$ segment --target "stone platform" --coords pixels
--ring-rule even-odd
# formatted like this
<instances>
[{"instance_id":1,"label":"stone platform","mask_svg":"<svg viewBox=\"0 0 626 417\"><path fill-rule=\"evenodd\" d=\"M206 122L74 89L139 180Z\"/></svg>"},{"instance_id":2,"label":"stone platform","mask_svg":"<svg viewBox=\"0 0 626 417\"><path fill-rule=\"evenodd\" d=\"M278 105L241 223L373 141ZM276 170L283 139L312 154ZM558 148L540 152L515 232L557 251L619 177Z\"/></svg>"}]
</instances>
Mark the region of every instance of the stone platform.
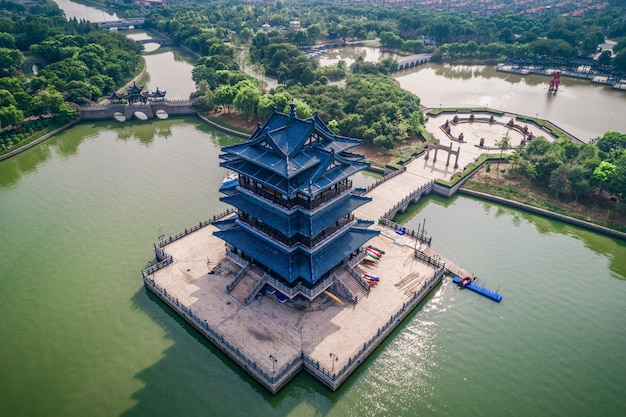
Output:
<instances>
[{"instance_id":1,"label":"stone platform","mask_svg":"<svg viewBox=\"0 0 626 417\"><path fill-rule=\"evenodd\" d=\"M439 283L444 269L421 261L414 257L416 243L411 237L397 235L393 230L382 227L381 234L368 243L385 252L378 264L363 263L355 265L357 270L367 272L380 277L380 284L372 288L368 295L355 304L346 302L343 306L323 294L311 303L295 299L282 304L272 295L259 296L246 306L225 291L227 285L242 267L226 256L224 242L212 235L216 228L210 224L185 235L163 247L164 252L172 256L173 262L158 270L149 269L143 272L144 285L151 290L270 391L275 393L303 368L334 390L349 376L419 302Z\"/></svg>"}]
</instances>

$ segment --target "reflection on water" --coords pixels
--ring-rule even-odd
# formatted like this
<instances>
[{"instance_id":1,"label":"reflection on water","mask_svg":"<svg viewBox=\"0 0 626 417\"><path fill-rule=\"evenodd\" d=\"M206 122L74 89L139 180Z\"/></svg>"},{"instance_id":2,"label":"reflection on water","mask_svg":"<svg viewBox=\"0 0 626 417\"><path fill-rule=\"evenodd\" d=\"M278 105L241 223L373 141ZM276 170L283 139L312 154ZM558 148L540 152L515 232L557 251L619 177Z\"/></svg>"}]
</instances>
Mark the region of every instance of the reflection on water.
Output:
<instances>
[{"instance_id":1,"label":"reflection on water","mask_svg":"<svg viewBox=\"0 0 626 417\"><path fill-rule=\"evenodd\" d=\"M67 19L76 18L78 21L85 20L95 23L105 21L111 21L120 19L115 13L111 14L111 13L88 6L73 2L69 0L53 0L65 13Z\"/></svg>"},{"instance_id":2,"label":"reflection on water","mask_svg":"<svg viewBox=\"0 0 626 417\"><path fill-rule=\"evenodd\" d=\"M555 95L547 94L550 77L532 75L525 77L495 71L495 67L491 66L445 65L430 63L394 75L401 87L419 96L423 105L433 108L440 107L487 107L520 114L547 119L584 141L601 136L608 131L626 132L626 118L619 116L626 113L626 92L613 90L608 87L596 85L579 79L562 78L564 89ZM587 104L594 103L593 107Z\"/></svg>"},{"instance_id":3,"label":"reflection on water","mask_svg":"<svg viewBox=\"0 0 626 417\"><path fill-rule=\"evenodd\" d=\"M197 129L210 134L220 146L236 143L241 139L217 131L200 123L197 119L176 117L165 120L156 120L142 122L136 121L117 122L105 121L79 124L37 146L22 152L19 157L10 158L0 163L0 187L6 187L16 185L22 177L30 173L37 171L38 167L50 159L56 153L66 158L76 156L79 152L81 144L99 136L97 132L102 131L112 133L121 141L137 141L142 144L148 146L156 139L163 138L167 139L172 136L172 127L188 124L196 125Z\"/></svg>"},{"instance_id":4,"label":"reflection on water","mask_svg":"<svg viewBox=\"0 0 626 417\"><path fill-rule=\"evenodd\" d=\"M626 257L626 241L614 238L563 222L521 210L517 210L490 202L456 195L458 196L448 199L438 196L431 196L421 200L416 204L411 204L405 213L398 214L393 220L416 230L426 221L426 232L432 236L434 232L429 229L440 226L441 222L450 222L442 218L425 218L421 213L427 207L431 205L446 208L459 204L464 205L471 201L482 209L483 213L493 219L504 219L514 225L520 230L528 224L532 225L535 231L542 235L549 235L558 234L571 237L581 241L589 249L601 256L606 257L614 278L626 280L626 262L622 262ZM467 235L470 231L461 229L457 232L461 235Z\"/></svg>"},{"instance_id":5,"label":"reflection on water","mask_svg":"<svg viewBox=\"0 0 626 417\"><path fill-rule=\"evenodd\" d=\"M397 59L399 55L387 52L383 52L380 48L369 47L365 46L345 46L347 47L330 48L326 53L321 55L317 58L320 66L325 67L335 65L341 60L345 61L348 67L359 58L362 58L366 62L376 63L385 58L392 58Z\"/></svg>"}]
</instances>

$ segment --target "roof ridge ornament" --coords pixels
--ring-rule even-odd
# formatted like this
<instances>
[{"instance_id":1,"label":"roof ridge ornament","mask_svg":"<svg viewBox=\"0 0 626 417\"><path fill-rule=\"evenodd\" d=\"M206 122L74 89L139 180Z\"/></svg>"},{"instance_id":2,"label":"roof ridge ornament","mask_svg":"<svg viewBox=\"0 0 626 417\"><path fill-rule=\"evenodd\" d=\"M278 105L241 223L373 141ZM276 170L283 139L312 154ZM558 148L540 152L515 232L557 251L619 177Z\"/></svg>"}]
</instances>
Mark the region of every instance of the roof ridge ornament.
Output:
<instances>
[{"instance_id":1,"label":"roof ridge ornament","mask_svg":"<svg viewBox=\"0 0 626 417\"><path fill-rule=\"evenodd\" d=\"M295 103L291 103L290 106L290 110L289 117L290 119L294 119L296 118L296 114L295 107L296 107Z\"/></svg>"}]
</instances>

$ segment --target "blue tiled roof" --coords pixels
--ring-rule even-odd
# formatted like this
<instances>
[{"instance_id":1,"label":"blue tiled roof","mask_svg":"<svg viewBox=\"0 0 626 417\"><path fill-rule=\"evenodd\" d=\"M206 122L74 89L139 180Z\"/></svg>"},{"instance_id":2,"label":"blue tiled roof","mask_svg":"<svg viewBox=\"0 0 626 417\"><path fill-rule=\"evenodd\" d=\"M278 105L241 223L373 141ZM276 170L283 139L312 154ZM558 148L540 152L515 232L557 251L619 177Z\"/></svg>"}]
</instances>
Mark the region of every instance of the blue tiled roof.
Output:
<instances>
[{"instance_id":1,"label":"blue tiled roof","mask_svg":"<svg viewBox=\"0 0 626 417\"><path fill-rule=\"evenodd\" d=\"M299 208L290 212L284 209L275 207L268 201L258 199L241 192L222 197L220 200L245 212L271 226L287 236L292 236L299 232L306 236L313 237L327 227L341 218L349 214L357 208L371 200L371 198L357 195L349 195L323 210L320 210L310 217L304 210Z\"/></svg>"},{"instance_id":2,"label":"blue tiled roof","mask_svg":"<svg viewBox=\"0 0 626 417\"><path fill-rule=\"evenodd\" d=\"M293 282L300 277L313 284L327 272L336 266L352 252L380 232L374 230L353 228L311 255L301 248L297 249L290 253L285 252L279 247L271 245L270 243L240 227L213 232L215 235L241 250L277 274L288 282Z\"/></svg>"},{"instance_id":3,"label":"blue tiled roof","mask_svg":"<svg viewBox=\"0 0 626 417\"><path fill-rule=\"evenodd\" d=\"M312 195L345 178L369 166L362 157L345 151L360 144L360 140L338 136L329 130L317 115L307 119L299 119L294 114L286 115L275 111L262 128L258 128L248 141L238 144L222 148L221 166L256 179L260 182L283 193L290 195L296 192ZM333 162L339 166L328 169Z\"/></svg>"}]
</instances>

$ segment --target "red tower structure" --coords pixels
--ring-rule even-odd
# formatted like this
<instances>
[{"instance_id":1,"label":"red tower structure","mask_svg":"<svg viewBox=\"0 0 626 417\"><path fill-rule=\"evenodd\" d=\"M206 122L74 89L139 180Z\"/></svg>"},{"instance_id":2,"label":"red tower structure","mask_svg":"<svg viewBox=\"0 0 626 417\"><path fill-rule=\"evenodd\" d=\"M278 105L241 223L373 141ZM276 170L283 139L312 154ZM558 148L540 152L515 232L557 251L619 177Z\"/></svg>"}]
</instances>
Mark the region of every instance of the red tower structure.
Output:
<instances>
[{"instance_id":1,"label":"red tower structure","mask_svg":"<svg viewBox=\"0 0 626 417\"><path fill-rule=\"evenodd\" d=\"M557 92L560 85L560 79L561 73L560 71L556 71L553 75L553 77L550 83L548 92L554 94Z\"/></svg>"}]
</instances>

